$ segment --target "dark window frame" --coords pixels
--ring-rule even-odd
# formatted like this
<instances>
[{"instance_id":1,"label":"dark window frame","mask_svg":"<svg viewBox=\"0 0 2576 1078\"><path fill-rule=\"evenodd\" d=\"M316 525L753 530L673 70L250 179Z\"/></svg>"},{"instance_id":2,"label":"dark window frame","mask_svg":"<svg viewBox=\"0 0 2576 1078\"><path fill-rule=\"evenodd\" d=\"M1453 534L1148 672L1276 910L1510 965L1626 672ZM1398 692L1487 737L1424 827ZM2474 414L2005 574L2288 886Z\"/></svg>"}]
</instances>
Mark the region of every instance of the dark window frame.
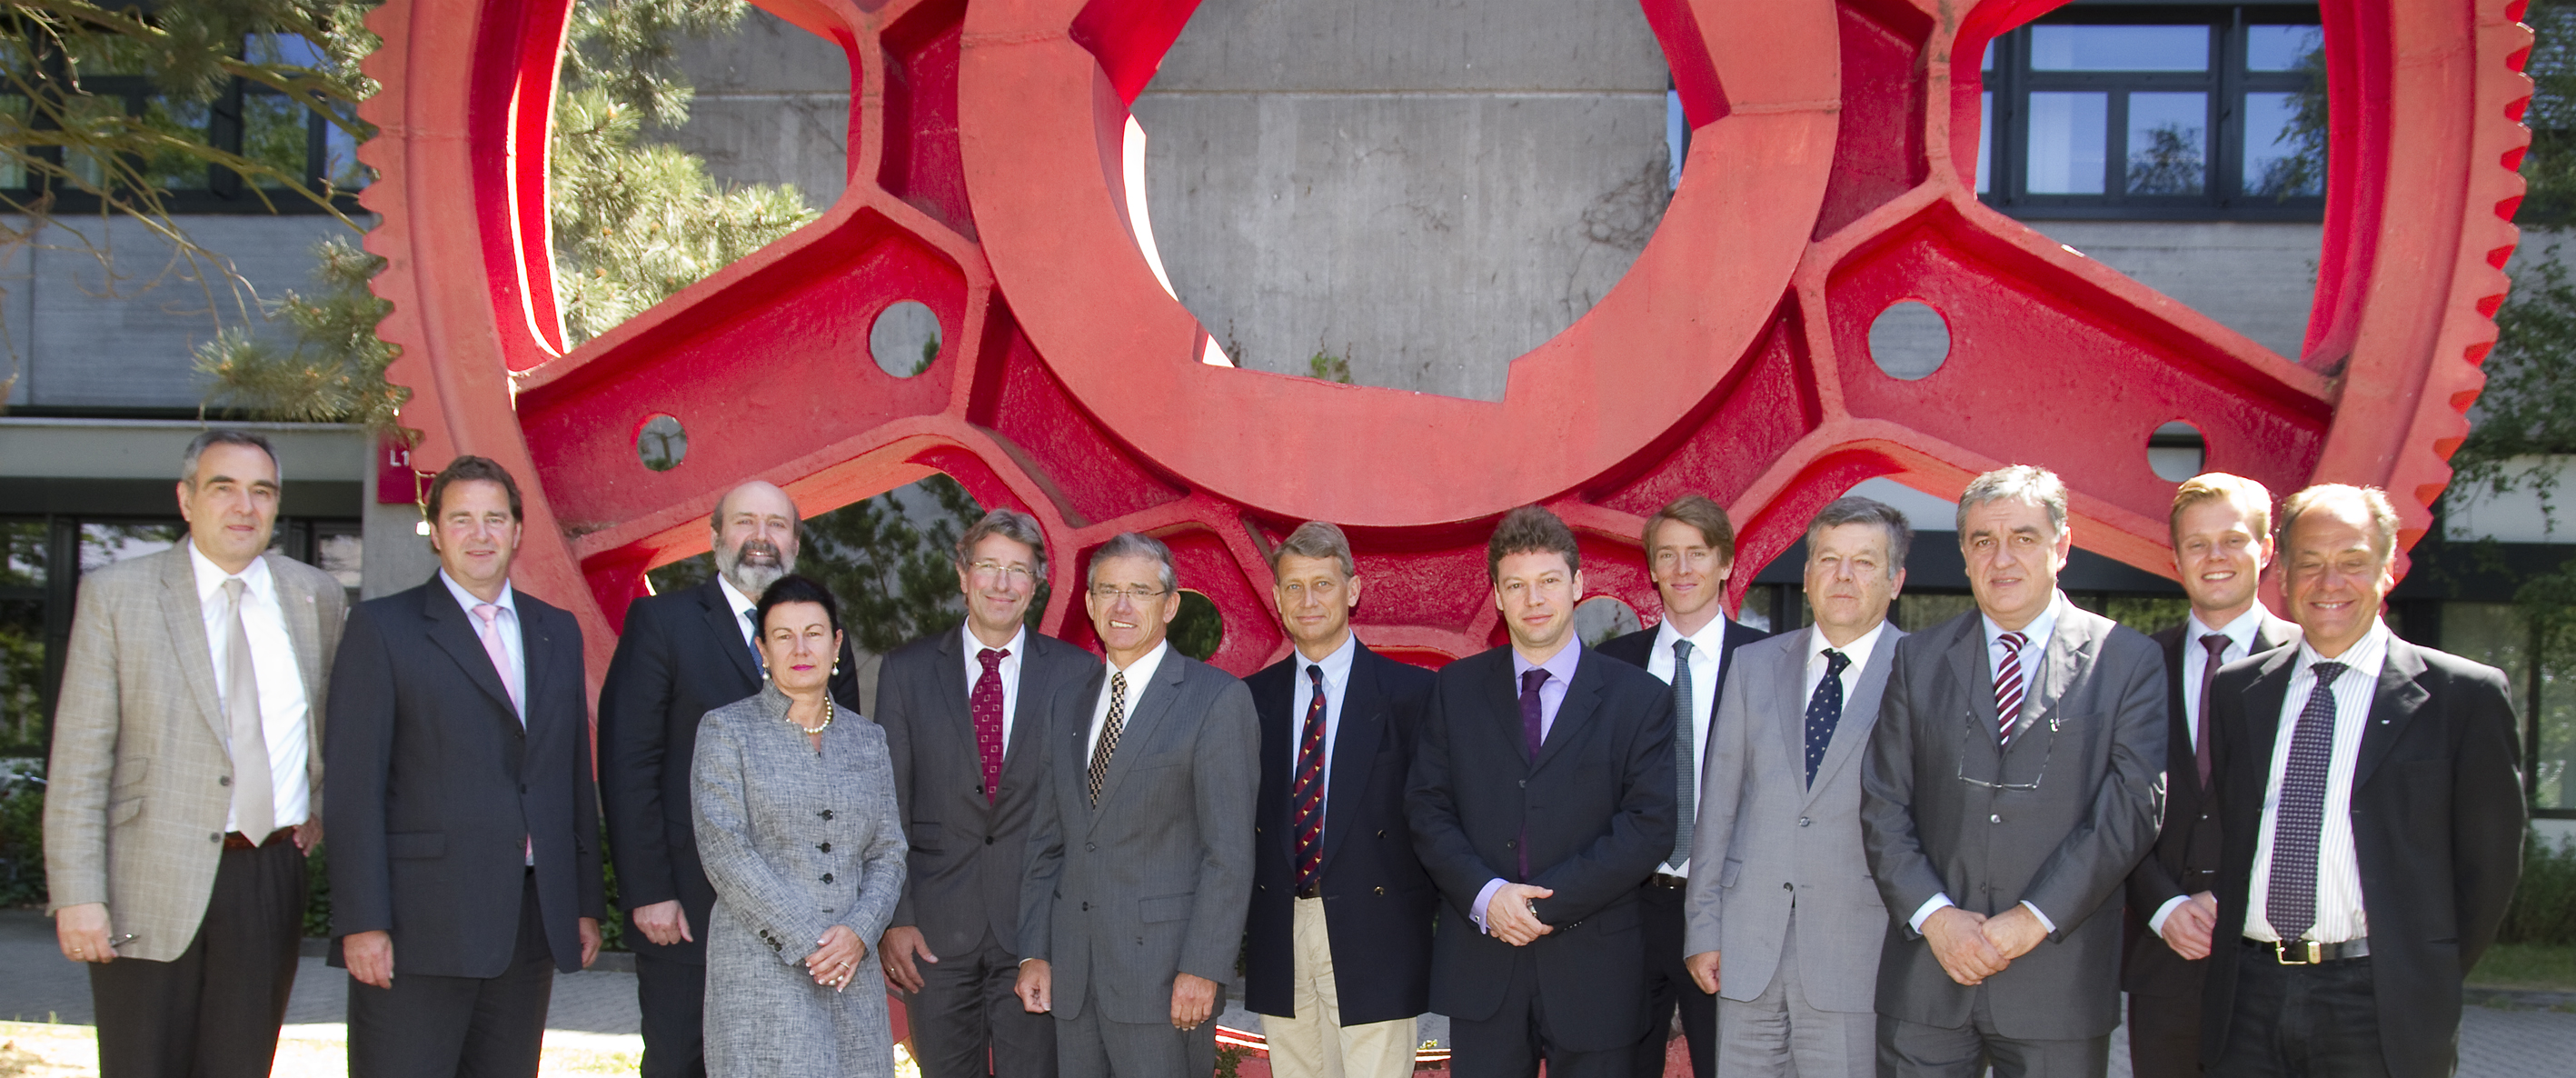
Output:
<instances>
[{"instance_id":1,"label":"dark window frame","mask_svg":"<svg viewBox=\"0 0 2576 1078\"><path fill-rule=\"evenodd\" d=\"M1992 121L1982 135L1989 158L1989 191L1978 198L2009 216L2025 220L2323 221L2323 195L2282 197L2245 192L2243 183L2244 101L2247 93L2293 92L2305 88L2307 76L2298 72L2246 72L2248 27L2259 25L2315 25L2320 21L2316 5L2178 5L2093 2L2071 5L2041 17L2029 25L2206 25L2212 29L2210 69L2197 72L2034 71L2030 67L2031 32L2027 25L1997 36L1993 42L1995 69L1984 74L1984 90L1992 95ZM2126 192L2128 93L2182 90L2209 94L2206 189L2202 195L2131 195ZM2108 94L2104 137L2104 195L2027 194L2028 94L2065 91Z\"/></svg>"}]
</instances>

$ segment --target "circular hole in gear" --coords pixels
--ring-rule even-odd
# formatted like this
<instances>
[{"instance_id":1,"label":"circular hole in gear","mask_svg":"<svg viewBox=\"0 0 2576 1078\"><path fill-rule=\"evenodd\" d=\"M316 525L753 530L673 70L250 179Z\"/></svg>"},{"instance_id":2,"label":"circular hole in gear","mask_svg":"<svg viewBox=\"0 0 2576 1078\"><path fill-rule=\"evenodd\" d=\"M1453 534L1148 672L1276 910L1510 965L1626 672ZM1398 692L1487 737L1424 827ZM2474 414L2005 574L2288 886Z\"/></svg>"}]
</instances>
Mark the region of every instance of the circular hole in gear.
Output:
<instances>
[{"instance_id":1,"label":"circular hole in gear","mask_svg":"<svg viewBox=\"0 0 2576 1078\"><path fill-rule=\"evenodd\" d=\"M2161 425L2149 436L2146 447L2149 466L2158 477L2170 482L2180 483L2204 471L2206 460L2205 440L2199 429L2188 422L2176 421Z\"/></svg>"},{"instance_id":2,"label":"circular hole in gear","mask_svg":"<svg viewBox=\"0 0 2576 1078\"><path fill-rule=\"evenodd\" d=\"M1204 662L1215 654L1223 640L1223 621L1221 613L1211 599L1196 590L1181 589L1180 608L1167 628L1167 637L1175 650Z\"/></svg>"},{"instance_id":3,"label":"circular hole in gear","mask_svg":"<svg viewBox=\"0 0 2576 1078\"><path fill-rule=\"evenodd\" d=\"M1902 300L1888 306L1873 320L1868 337L1868 348L1872 359L1883 372L1897 379L1911 381L1927 377L1942 367L1950 351L1951 340L1946 321L1936 309L1918 300Z\"/></svg>"},{"instance_id":4,"label":"circular hole in gear","mask_svg":"<svg viewBox=\"0 0 2576 1078\"><path fill-rule=\"evenodd\" d=\"M942 331L937 316L925 305L917 301L905 300L888 305L874 320L869 337L870 352L877 365L887 374L900 378L908 378L925 372L937 357L941 347Z\"/></svg>"},{"instance_id":5,"label":"circular hole in gear","mask_svg":"<svg viewBox=\"0 0 2576 1078\"><path fill-rule=\"evenodd\" d=\"M1635 610L1622 600L1601 594L1578 602L1575 614L1575 629L1586 647L1595 647L1609 640L1642 629L1642 620Z\"/></svg>"},{"instance_id":6,"label":"circular hole in gear","mask_svg":"<svg viewBox=\"0 0 2576 1078\"><path fill-rule=\"evenodd\" d=\"M659 472L668 471L678 466L687 454L688 438L682 424L673 416L666 414L654 414L641 423L636 436L636 449L639 460L648 469Z\"/></svg>"}]
</instances>

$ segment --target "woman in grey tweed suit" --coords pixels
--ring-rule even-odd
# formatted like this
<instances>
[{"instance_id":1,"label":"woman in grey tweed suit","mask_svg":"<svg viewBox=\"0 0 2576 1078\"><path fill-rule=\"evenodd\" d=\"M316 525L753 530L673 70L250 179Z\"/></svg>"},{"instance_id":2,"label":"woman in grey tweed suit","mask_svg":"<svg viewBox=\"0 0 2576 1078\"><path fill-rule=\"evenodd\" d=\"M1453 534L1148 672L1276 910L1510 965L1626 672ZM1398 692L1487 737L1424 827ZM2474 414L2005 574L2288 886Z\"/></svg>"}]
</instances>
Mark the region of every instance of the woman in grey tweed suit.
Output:
<instances>
[{"instance_id":1,"label":"woman in grey tweed suit","mask_svg":"<svg viewBox=\"0 0 2576 1078\"><path fill-rule=\"evenodd\" d=\"M692 773L694 826L704 866L718 897L709 920L704 1052L709 1075L835 1078L893 1075L892 1041L878 958L870 949L892 915L905 876L906 851L883 730L830 700L825 690L841 636L836 604L827 590L804 577L788 576L769 586L757 606L761 648L770 679L757 695L707 713L698 732Z\"/></svg>"}]
</instances>

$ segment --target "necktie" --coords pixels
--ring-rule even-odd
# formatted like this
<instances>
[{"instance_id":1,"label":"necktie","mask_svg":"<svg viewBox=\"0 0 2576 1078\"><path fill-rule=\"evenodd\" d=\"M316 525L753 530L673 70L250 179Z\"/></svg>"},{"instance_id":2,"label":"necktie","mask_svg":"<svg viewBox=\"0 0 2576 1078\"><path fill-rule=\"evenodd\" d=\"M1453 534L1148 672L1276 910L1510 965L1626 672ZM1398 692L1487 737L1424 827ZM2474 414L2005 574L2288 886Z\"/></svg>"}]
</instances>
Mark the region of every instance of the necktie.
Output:
<instances>
[{"instance_id":1,"label":"necktie","mask_svg":"<svg viewBox=\"0 0 2576 1078\"><path fill-rule=\"evenodd\" d=\"M233 765L231 810L238 831L256 842L263 841L275 829L271 764L266 743L253 657L241 609L247 583L241 577L228 577L222 584L226 599L225 622L227 628L225 706L229 727L229 749Z\"/></svg>"},{"instance_id":2,"label":"necktie","mask_svg":"<svg viewBox=\"0 0 2576 1078\"><path fill-rule=\"evenodd\" d=\"M2212 776L2212 731L2209 718L2212 704L2211 691L2215 672L2223 663L2223 653L2231 641L2225 634L2213 633L2199 638L2207 652L2200 684L2199 707L2194 736L2196 766L2201 788L2207 790Z\"/></svg>"},{"instance_id":3,"label":"necktie","mask_svg":"<svg viewBox=\"0 0 2576 1078\"><path fill-rule=\"evenodd\" d=\"M999 665L1011 653L1006 649L983 648L978 655L982 670L970 696L970 710L980 757L984 791L990 805L997 797L999 775L1003 764L1003 724L1005 701Z\"/></svg>"},{"instance_id":4,"label":"necktie","mask_svg":"<svg viewBox=\"0 0 2576 1078\"><path fill-rule=\"evenodd\" d=\"M2347 667L2335 662L2319 662L2312 667L2316 681L2294 731L2277 804L2265 916L2283 942L2301 939L2314 924L2319 843L2338 708L2330 686Z\"/></svg>"},{"instance_id":5,"label":"necktie","mask_svg":"<svg viewBox=\"0 0 2576 1078\"><path fill-rule=\"evenodd\" d=\"M1996 665L1995 692L1999 721L1998 744L2008 742L2025 696L2026 685L2019 654L2029 638L2021 632L2005 632L1998 639L2006 649Z\"/></svg>"},{"instance_id":6,"label":"necktie","mask_svg":"<svg viewBox=\"0 0 2576 1078\"><path fill-rule=\"evenodd\" d=\"M1665 864L1676 867L1685 864L1690 854L1697 806L1695 783L1699 760L1694 731L1693 680L1690 659L1692 644L1688 639L1678 639L1673 643L1674 662L1673 693L1674 697L1677 824L1675 846Z\"/></svg>"},{"instance_id":7,"label":"necktie","mask_svg":"<svg viewBox=\"0 0 2576 1078\"><path fill-rule=\"evenodd\" d=\"M1092 807L1096 807L1107 769L1116 749L1125 716L1126 679L1123 672L1113 672L1110 679L1111 698L1108 711L1088 768L1088 791Z\"/></svg>"},{"instance_id":8,"label":"necktie","mask_svg":"<svg viewBox=\"0 0 2576 1078\"><path fill-rule=\"evenodd\" d=\"M1847 654L1828 648L1820 652L1827 660L1827 672L1817 684L1805 713L1805 762L1807 781L1811 787L1839 720L1845 701L1840 675L1852 662Z\"/></svg>"},{"instance_id":9,"label":"necktie","mask_svg":"<svg viewBox=\"0 0 2576 1078\"><path fill-rule=\"evenodd\" d=\"M1544 669L1533 669L1521 675L1521 688L1519 699L1526 749L1533 766L1542 747L1544 734L1540 689L1551 675ZM1530 874L1526 817L1517 843L1519 875L1522 882L1526 882Z\"/></svg>"},{"instance_id":10,"label":"necktie","mask_svg":"<svg viewBox=\"0 0 2576 1078\"><path fill-rule=\"evenodd\" d=\"M1318 885L1322 858L1321 835L1324 801L1324 765L1327 710L1327 698L1320 665L1309 664L1306 669L1312 692L1301 735L1298 765L1293 790L1298 866L1298 890L1302 894Z\"/></svg>"},{"instance_id":11,"label":"necktie","mask_svg":"<svg viewBox=\"0 0 2576 1078\"><path fill-rule=\"evenodd\" d=\"M497 623L501 608L492 603L480 603L472 609L479 622L478 635L488 658L492 661L520 721L525 726L524 705L516 668L510 660Z\"/></svg>"},{"instance_id":12,"label":"necktie","mask_svg":"<svg viewBox=\"0 0 2576 1078\"><path fill-rule=\"evenodd\" d=\"M750 632L746 640L746 645L754 661L755 668L764 679L768 676L764 656L760 648L756 609L745 609L741 615Z\"/></svg>"}]
</instances>

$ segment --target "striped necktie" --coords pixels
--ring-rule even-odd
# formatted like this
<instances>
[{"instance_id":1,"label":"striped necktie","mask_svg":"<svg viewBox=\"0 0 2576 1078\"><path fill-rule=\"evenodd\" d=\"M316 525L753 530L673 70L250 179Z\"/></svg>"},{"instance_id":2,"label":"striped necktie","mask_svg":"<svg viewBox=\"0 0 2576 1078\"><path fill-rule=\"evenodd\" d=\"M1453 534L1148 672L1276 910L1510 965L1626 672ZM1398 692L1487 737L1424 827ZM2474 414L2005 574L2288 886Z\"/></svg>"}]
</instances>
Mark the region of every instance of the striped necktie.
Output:
<instances>
[{"instance_id":1,"label":"striped necktie","mask_svg":"<svg viewBox=\"0 0 2576 1078\"><path fill-rule=\"evenodd\" d=\"M1995 692L1999 723L1998 738L1999 744L2008 742L2019 715L2026 691L2026 681L2019 657L2029 638L2020 631L2002 633L1998 638L2005 651L1996 663Z\"/></svg>"}]
</instances>

